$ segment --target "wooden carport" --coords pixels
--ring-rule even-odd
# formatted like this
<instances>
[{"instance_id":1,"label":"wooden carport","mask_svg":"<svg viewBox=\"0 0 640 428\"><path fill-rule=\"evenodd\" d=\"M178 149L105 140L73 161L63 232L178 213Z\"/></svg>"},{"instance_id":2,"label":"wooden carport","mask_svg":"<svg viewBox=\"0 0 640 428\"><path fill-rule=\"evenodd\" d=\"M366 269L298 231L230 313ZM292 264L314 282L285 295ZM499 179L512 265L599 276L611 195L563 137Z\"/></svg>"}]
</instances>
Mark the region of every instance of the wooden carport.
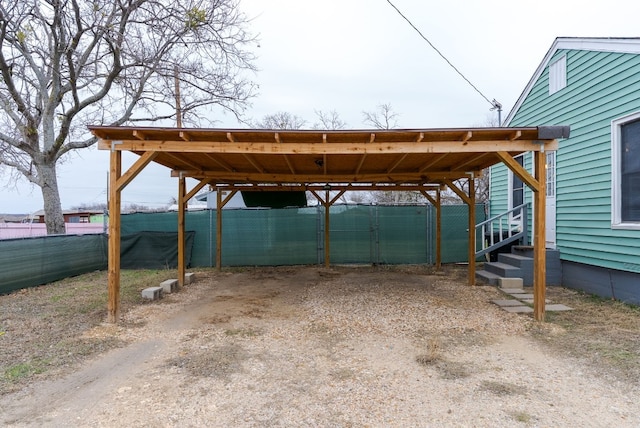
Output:
<instances>
[{"instance_id":1,"label":"wooden carport","mask_svg":"<svg viewBox=\"0 0 640 428\"><path fill-rule=\"evenodd\" d=\"M222 208L227 201L221 198L222 190L241 191L311 191L325 207L325 265L330 264L329 227L329 208L336 200L329 192L353 190L419 191L436 206L438 230L440 223L440 190L446 186L459 195L469 208L468 284L475 284L475 200L474 179L480 176L485 168L502 162L534 192L534 318L543 322L545 309L545 151L558 149L557 139L566 137L569 129L561 126L514 128L466 128L399 130L339 130L333 131L234 129L206 129L91 126L90 130L99 140L98 149L110 150L108 289L108 320L116 323L119 317L121 191L152 161L169 168L178 182L178 281L183 286L186 266L184 257L185 215L187 201L207 184L218 188L217 231L217 267L221 268L221 252ZM532 175L514 160L514 156L530 151L534 152L535 171ZM130 151L140 156L126 172L122 171L122 151ZM186 178L196 179L199 183L192 189L186 189ZM437 230L437 264L440 264L439 234ZM460 180L467 180L466 190L455 183Z\"/></svg>"}]
</instances>

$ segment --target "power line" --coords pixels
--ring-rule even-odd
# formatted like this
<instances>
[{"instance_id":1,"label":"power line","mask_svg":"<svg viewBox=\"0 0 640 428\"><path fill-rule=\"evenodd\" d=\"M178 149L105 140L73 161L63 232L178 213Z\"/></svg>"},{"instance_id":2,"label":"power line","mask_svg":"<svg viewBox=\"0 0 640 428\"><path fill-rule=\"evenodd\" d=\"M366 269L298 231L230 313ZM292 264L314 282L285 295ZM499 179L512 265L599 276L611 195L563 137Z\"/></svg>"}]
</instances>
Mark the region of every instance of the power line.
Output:
<instances>
[{"instance_id":1,"label":"power line","mask_svg":"<svg viewBox=\"0 0 640 428\"><path fill-rule=\"evenodd\" d=\"M470 86L492 106L491 110L497 109L500 115L501 109L501 104L495 100L492 101L487 97L466 77L447 59L419 29L389 0L386 0L409 25L433 48L447 63L452 68L467 82Z\"/></svg>"}]
</instances>

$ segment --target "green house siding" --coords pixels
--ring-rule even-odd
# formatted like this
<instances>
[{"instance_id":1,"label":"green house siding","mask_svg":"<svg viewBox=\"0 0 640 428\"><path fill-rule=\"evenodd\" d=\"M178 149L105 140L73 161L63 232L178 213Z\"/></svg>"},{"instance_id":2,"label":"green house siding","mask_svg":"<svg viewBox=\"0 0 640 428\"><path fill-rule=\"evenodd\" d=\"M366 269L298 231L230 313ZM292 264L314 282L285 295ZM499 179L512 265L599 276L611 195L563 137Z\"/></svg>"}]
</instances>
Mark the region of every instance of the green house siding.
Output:
<instances>
[{"instance_id":1,"label":"green house siding","mask_svg":"<svg viewBox=\"0 0 640 428\"><path fill-rule=\"evenodd\" d=\"M549 61L550 63L565 54L567 65L567 86L554 94L548 94L548 65L541 74L508 125L513 126L571 125L571 137L560 142L556 163L556 243L563 260L628 271L638 271L640 251L640 230L620 230L611 228L612 178L611 127L612 120L640 110L640 55L634 54L570 50L558 50ZM508 173L505 166L493 166L491 173L491 216L503 212L507 206Z\"/></svg>"}]
</instances>

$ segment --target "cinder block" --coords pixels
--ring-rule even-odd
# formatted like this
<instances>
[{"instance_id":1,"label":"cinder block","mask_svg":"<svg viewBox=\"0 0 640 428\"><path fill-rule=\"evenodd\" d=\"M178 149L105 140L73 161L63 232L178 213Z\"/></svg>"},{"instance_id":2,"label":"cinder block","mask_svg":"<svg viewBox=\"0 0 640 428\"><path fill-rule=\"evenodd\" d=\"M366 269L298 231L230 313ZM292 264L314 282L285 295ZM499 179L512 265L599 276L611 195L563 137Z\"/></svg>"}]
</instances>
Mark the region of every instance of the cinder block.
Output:
<instances>
[{"instance_id":1,"label":"cinder block","mask_svg":"<svg viewBox=\"0 0 640 428\"><path fill-rule=\"evenodd\" d=\"M149 287L142 290L142 298L153 300L157 300L161 298L162 298L163 287Z\"/></svg>"},{"instance_id":2,"label":"cinder block","mask_svg":"<svg viewBox=\"0 0 640 428\"><path fill-rule=\"evenodd\" d=\"M163 290L164 293L172 293L178 290L178 280L176 279L169 279L164 281L160 284L160 286Z\"/></svg>"},{"instance_id":3,"label":"cinder block","mask_svg":"<svg viewBox=\"0 0 640 428\"><path fill-rule=\"evenodd\" d=\"M506 278L502 277L498 279L498 284L500 288L511 289L523 289L523 279L521 278Z\"/></svg>"},{"instance_id":4,"label":"cinder block","mask_svg":"<svg viewBox=\"0 0 640 428\"><path fill-rule=\"evenodd\" d=\"M188 284L190 284L195 281L195 273L186 273L185 276L185 285Z\"/></svg>"}]
</instances>

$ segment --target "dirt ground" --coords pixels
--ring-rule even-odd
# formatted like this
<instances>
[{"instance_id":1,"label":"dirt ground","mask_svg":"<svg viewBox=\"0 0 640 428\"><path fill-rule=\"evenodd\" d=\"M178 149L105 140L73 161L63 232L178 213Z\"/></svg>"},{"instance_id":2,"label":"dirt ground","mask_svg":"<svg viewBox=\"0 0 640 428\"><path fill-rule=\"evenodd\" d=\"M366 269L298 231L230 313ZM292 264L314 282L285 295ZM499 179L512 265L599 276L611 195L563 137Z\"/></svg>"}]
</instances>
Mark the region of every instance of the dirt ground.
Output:
<instances>
[{"instance_id":1,"label":"dirt ground","mask_svg":"<svg viewBox=\"0 0 640 428\"><path fill-rule=\"evenodd\" d=\"M640 427L640 311L636 308L558 288L548 288L549 300L576 308L566 313L547 314L547 323L535 323L529 315L506 313L490 301L507 297L494 286L465 286L466 269L452 265L437 273L428 267L307 267L259 268L196 272L196 282L158 302L142 303L138 296L142 288L156 284L172 272L126 273L128 285L123 286L123 318L118 325L104 323L106 273L100 272L0 297L0 426L182 427L389 426L517 427L522 426Z\"/></svg>"}]
</instances>

